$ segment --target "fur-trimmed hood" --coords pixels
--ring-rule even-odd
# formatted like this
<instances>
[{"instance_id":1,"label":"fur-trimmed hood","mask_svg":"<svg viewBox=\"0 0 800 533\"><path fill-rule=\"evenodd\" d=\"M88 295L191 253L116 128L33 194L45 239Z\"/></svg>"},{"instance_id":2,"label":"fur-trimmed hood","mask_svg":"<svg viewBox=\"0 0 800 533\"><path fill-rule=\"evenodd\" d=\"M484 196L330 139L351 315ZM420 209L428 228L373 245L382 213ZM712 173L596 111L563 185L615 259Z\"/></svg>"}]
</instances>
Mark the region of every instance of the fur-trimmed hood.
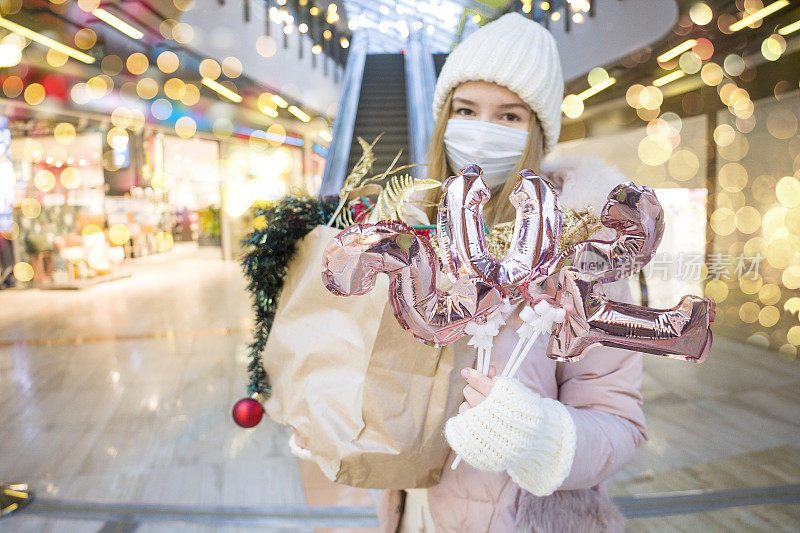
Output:
<instances>
[{"instance_id":1,"label":"fur-trimmed hood","mask_svg":"<svg viewBox=\"0 0 800 533\"><path fill-rule=\"evenodd\" d=\"M580 211L585 210L587 206L591 205L599 216L611 190L622 182L629 181L617 168L606 163L600 156L592 154L545 159L542 164L541 173L556 186L560 186L561 191L559 197L562 208Z\"/></svg>"}]
</instances>

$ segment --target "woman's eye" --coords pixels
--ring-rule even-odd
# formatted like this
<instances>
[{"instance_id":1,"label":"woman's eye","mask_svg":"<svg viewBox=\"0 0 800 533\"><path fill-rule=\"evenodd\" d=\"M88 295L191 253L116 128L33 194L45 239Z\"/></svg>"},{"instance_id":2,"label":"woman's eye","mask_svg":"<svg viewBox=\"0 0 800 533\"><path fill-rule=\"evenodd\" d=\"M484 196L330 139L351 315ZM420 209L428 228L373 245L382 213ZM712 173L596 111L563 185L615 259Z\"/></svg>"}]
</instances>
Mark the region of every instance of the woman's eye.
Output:
<instances>
[{"instance_id":1,"label":"woman's eye","mask_svg":"<svg viewBox=\"0 0 800 533\"><path fill-rule=\"evenodd\" d=\"M521 120L519 119L521 118L517 115L512 113L505 113L502 118L507 121L514 122Z\"/></svg>"},{"instance_id":2,"label":"woman's eye","mask_svg":"<svg viewBox=\"0 0 800 533\"><path fill-rule=\"evenodd\" d=\"M470 109L468 108L457 108L455 112L456 115L471 116L475 113Z\"/></svg>"}]
</instances>

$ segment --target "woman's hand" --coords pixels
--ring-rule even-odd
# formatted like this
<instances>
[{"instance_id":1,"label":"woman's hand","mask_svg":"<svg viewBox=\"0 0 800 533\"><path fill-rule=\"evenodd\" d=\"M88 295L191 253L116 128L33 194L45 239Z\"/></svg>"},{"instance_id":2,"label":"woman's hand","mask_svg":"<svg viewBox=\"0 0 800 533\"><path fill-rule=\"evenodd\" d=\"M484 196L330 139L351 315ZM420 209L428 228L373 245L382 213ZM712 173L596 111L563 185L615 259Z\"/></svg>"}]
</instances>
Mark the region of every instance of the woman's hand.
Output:
<instances>
[{"instance_id":1,"label":"woman's hand","mask_svg":"<svg viewBox=\"0 0 800 533\"><path fill-rule=\"evenodd\" d=\"M459 414L467 410L476 406L486 399L495 384L492 379L496 374L496 367L490 366L488 377L471 368L462 369L461 374L468 383L463 390L465 400L459 408Z\"/></svg>"}]
</instances>

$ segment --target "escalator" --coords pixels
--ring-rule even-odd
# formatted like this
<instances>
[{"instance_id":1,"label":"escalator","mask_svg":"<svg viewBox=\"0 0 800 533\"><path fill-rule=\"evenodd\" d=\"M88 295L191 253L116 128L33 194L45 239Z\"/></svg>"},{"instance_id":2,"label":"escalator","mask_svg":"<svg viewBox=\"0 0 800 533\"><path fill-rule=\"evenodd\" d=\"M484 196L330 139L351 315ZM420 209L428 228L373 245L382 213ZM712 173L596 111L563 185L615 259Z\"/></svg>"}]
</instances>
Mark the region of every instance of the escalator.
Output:
<instances>
[{"instance_id":1,"label":"escalator","mask_svg":"<svg viewBox=\"0 0 800 533\"><path fill-rule=\"evenodd\" d=\"M353 167L363 152L356 138L361 137L368 142L372 142L380 133L384 134L373 150L376 159L373 168L373 173L380 173L387 169L398 152L403 151L395 166L409 165L409 141L405 62L402 54L371 54L366 56L347 168L348 173Z\"/></svg>"},{"instance_id":2,"label":"escalator","mask_svg":"<svg viewBox=\"0 0 800 533\"><path fill-rule=\"evenodd\" d=\"M372 150L375 156L372 173L382 173L387 169L398 152L403 150L394 167L415 164L408 173L422 178L428 141L434 126L431 107L436 76L432 55L427 49L422 31L409 36L404 53L367 54L368 34L357 31L349 48L348 59L342 81L342 94L334 126L322 183L319 192L321 196L337 195L345 178L363 153L358 141L358 136L371 143L378 135L384 134Z\"/></svg>"}]
</instances>

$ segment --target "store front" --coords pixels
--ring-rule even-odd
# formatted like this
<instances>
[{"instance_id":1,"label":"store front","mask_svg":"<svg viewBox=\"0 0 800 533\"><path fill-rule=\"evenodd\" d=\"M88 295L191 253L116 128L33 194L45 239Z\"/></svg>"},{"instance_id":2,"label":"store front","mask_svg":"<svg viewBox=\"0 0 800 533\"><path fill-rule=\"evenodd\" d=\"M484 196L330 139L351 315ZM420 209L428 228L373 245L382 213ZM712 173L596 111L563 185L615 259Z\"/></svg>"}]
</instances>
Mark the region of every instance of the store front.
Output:
<instances>
[{"instance_id":1,"label":"store front","mask_svg":"<svg viewBox=\"0 0 800 533\"><path fill-rule=\"evenodd\" d=\"M51 288L79 288L128 275L124 264L155 254L170 252L176 244L222 247L220 208L224 166L219 160L219 141L199 138L186 139L156 131L130 131L120 128L64 122L21 120L12 122L6 130L9 141L2 167L2 240L0 271L8 285L18 281L28 287Z\"/></svg>"},{"instance_id":2,"label":"store front","mask_svg":"<svg viewBox=\"0 0 800 533\"><path fill-rule=\"evenodd\" d=\"M216 139L194 136L186 139L160 130L122 128L83 121L68 122L28 119L12 121L7 131L8 147L0 173L2 177L0 197L0 235L3 245L0 250L2 281L40 288L79 288L129 275L124 265L145 257L193 247L219 248L219 257L236 260L246 235L259 223L256 211L287 194L316 194L324 166L324 147L309 147L301 136L279 127Z\"/></svg>"}]
</instances>

